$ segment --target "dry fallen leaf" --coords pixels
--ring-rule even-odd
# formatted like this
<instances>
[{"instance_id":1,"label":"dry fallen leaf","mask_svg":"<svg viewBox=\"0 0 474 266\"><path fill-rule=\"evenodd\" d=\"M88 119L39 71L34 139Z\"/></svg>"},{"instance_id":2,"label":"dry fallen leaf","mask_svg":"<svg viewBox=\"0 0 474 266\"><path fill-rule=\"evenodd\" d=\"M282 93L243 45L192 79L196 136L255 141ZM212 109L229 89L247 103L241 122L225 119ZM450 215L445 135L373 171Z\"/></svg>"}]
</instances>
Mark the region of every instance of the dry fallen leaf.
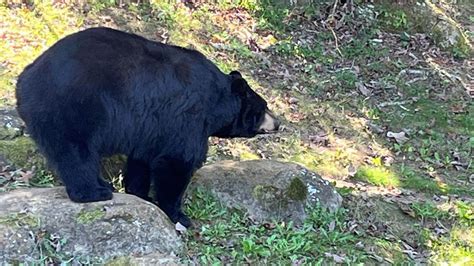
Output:
<instances>
[{"instance_id":1,"label":"dry fallen leaf","mask_svg":"<svg viewBox=\"0 0 474 266\"><path fill-rule=\"evenodd\" d=\"M350 163L348 167L348 173L349 177L354 177L357 172L357 168L352 165L352 163Z\"/></svg>"},{"instance_id":2,"label":"dry fallen leaf","mask_svg":"<svg viewBox=\"0 0 474 266\"><path fill-rule=\"evenodd\" d=\"M324 133L325 132L321 132L317 134L319 135L313 135L309 136L309 140L314 144L324 146L328 146L329 142L329 139L328 134Z\"/></svg>"},{"instance_id":3,"label":"dry fallen leaf","mask_svg":"<svg viewBox=\"0 0 474 266\"><path fill-rule=\"evenodd\" d=\"M185 233L187 230L187 228L180 223L178 221L175 225L175 230L181 233Z\"/></svg>"},{"instance_id":4,"label":"dry fallen leaf","mask_svg":"<svg viewBox=\"0 0 474 266\"><path fill-rule=\"evenodd\" d=\"M334 231L336 224L335 220L331 221L328 227L328 231L330 232Z\"/></svg>"},{"instance_id":5,"label":"dry fallen leaf","mask_svg":"<svg viewBox=\"0 0 474 266\"><path fill-rule=\"evenodd\" d=\"M369 256L381 263L382 262L385 260L383 258L379 256L374 253L369 253Z\"/></svg>"},{"instance_id":6,"label":"dry fallen leaf","mask_svg":"<svg viewBox=\"0 0 474 266\"><path fill-rule=\"evenodd\" d=\"M412 208L408 205L403 204L399 203L398 205L399 207L403 212L411 217L415 218L416 216L416 215Z\"/></svg>"},{"instance_id":7,"label":"dry fallen leaf","mask_svg":"<svg viewBox=\"0 0 474 266\"><path fill-rule=\"evenodd\" d=\"M356 82L356 87L362 95L366 96L366 97L371 95L371 90L367 89L367 87L361 82Z\"/></svg>"},{"instance_id":8,"label":"dry fallen leaf","mask_svg":"<svg viewBox=\"0 0 474 266\"><path fill-rule=\"evenodd\" d=\"M389 131L387 133L387 137L395 139L397 143L402 144L409 140L409 139L406 135L406 133L402 131L397 133Z\"/></svg>"},{"instance_id":9,"label":"dry fallen leaf","mask_svg":"<svg viewBox=\"0 0 474 266\"><path fill-rule=\"evenodd\" d=\"M333 262L340 263L344 263L345 261L345 257L337 255L338 254L334 254L326 252L325 255L327 258L331 258L335 261Z\"/></svg>"},{"instance_id":10,"label":"dry fallen leaf","mask_svg":"<svg viewBox=\"0 0 474 266\"><path fill-rule=\"evenodd\" d=\"M20 179L25 182L28 183L29 181L34 175L32 171L28 171L24 172L20 172Z\"/></svg>"},{"instance_id":11,"label":"dry fallen leaf","mask_svg":"<svg viewBox=\"0 0 474 266\"><path fill-rule=\"evenodd\" d=\"M364 248L364 244L363 243L359 241L359 242L355 244L355 248L360 249L358 250L363 250Z\"/></svg>"},{"instance_id":12,"label":"dry fallen leaf","mask_svg":"<svg viewBox=\"0 0 474 266\"><path fill-rule=\"evenodd\" d=\"M275 228L277 226L273 223L264 223L263 225L265 228L270 230Z\"/></svg>"}]
</instances>

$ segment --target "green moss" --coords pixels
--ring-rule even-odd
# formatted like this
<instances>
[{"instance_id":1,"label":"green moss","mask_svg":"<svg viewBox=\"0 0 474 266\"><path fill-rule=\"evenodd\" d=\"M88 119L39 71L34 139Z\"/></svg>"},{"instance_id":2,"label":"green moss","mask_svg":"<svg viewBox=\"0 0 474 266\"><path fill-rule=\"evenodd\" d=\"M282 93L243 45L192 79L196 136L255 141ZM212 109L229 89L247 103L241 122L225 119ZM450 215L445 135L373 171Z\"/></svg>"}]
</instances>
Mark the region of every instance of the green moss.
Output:
<instances>
[{"instance_id":1,"label":"green moss","mask_svg":"<svg viewBox=\"0 0 474 266\"><path fill-rule=\"evenodd\" d=\"M13 213L8 215L0 217L0 224L3 224L11 226L20 227L35 228L39 227L40 223L40 221L39 217L37 217L31 214L27 213Z\"/></svg>"},{"instance_id":2,"label":"green moss","mask_svg":"<svg viewBox=\"0 0 474 266\"><path fill-rule=\"evenodd\" d=\"M307 197L308 192L306 186L303 181L300 178L296 177L292 179L290 184L286 192L288 197L292 200L301 201L305 200Z\"/></svg>"},{"instance_id":3,"label":"green moss","mask_svg":"<svg viewBox=\"0 0 474 266\"><path fill-rule=\"evenodd\" d=\"M12 140L0 140L0 153L8 160L13 164L18 167L28 167L34 165L40 166L44 166L44 160L42 156L38 152L36 147L34 143L30 138L24 137L19 137Z\"/></svg>"},{"instance_id":4,"label":"green moss","mask_svg":"<svg viewBox=\"0 0 474 266\"><path fill-rule=\"evenodd\" d=\"M105 266L126 266L130 265L130 257L117 257L105 263Z\"/></svg>"},{"instance_id":5,"label":"green moss","mask_svg":"<svg viewBox=\"0 0 474 266\"><path fill-rule=\"evenodd\" d=\"M242 152L240 155L240 159L243 160L254 160L259 159L261 158L257 155L253 153L249 152Z\"/></svg>"},{"instance_id":6,"label":"green moss","mask_svg":"<svg viewBox=\"0 0 474 266\"><path fill-rule=\"evenodd\" d=\"M84 209L79 212L76 217L78 222L82 224L88 224L98 220L104 217L105 215L105 211L101 208L97 207L97 208L90 210L88 210Z\"/></svg>"},{"instance_id":7,"label":"green moss","mask_svg":"<svg viewBox=\"0 0 474 266\"><path fill-rule=\"evenodd\" d=\"M465 59L463 58L467 58L473 54L473 52L467 40L461 35L457 37L456 44L451 47L451 51L454 57L460 58Z\"/></svg>"}]
</instances>

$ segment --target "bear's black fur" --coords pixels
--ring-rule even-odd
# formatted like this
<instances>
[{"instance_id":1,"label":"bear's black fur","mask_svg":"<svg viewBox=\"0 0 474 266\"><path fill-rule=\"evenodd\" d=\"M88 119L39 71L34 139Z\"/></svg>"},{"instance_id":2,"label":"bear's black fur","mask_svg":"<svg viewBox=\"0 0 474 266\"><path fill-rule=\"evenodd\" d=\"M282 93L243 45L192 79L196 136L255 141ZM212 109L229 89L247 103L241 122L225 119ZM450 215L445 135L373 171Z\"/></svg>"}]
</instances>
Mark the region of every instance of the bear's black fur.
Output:
<instances>
[{"instance_id":1,"label":"bear's black fur","mask_svg":"<svg viewBox=\"0 0 474 266\"><path fill-rule=\"evenodd\" d=\"M112 187L101 178L99 162L102 157L118 153L128 155L124 181L125 191L151 201L156 200L160 207L173 221L189 227L190 221L181 210L182 196L194 171L205 161L209 136L228 137L251 137L257 134L277 130L279 123L271 114L265 101L251 89L239 73L234 71L228 75L223 73L200 52L151 41L139 36L107 28L92 28L68 36L59 41L28 66L19 77L16 93L18 112L25 122L30 134L64 183L70 199L76 202L88 202L112 199ZM156 199L148 198L150 183L154 182Z\"/></svg>"}]
</instances>

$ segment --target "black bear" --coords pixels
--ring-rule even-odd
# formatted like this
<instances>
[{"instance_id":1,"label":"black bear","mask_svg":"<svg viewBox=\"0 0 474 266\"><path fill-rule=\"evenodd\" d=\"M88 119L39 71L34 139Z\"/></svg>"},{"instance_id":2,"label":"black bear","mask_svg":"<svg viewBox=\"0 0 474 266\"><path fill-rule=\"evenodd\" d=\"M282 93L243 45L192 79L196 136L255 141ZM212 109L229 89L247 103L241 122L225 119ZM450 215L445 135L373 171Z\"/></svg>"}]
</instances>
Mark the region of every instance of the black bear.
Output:
<instances>
[{"instance_id":1,"label":"black bear","mask_svg":"<svg viewBox=\"0 0 474 266\"><path fill-rule=\"evenodd\" d=\"M27 129L50 164L58 173L72 202L87 202L107 200L112 198L112 186L101 178L100 167L101 157L120 153L128 156L124 180L125 191L150 201L155 201L171 220L189 226L191 222L181 209L182 196L194 171L203 165L208 148L208 137L213 136L228 138L237 137L251 137L257 134L278 131L279 122L267 107L266 101L253 91L237 70L225 75L202 54L193 50L152 41L139 36L107 28L91 28L65 37L48 49L23 71L19 77L16 92L18 112L26 124ZM151 182L154 183L156 199L148 198Z\"/></svg>"}]
</instances>

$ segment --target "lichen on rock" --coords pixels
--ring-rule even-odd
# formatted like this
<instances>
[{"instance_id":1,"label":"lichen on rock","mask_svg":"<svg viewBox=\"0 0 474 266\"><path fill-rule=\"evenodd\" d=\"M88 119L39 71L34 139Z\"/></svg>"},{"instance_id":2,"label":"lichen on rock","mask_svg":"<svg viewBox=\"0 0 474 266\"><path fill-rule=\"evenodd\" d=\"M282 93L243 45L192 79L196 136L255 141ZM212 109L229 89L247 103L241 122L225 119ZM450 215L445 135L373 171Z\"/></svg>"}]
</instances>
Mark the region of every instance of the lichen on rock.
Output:
<instances>
[{"instance_id":1,"label":"lichen on rock","mask_svg":"<svg viewBox=\"0 0 474 266\"><path fill-rule=\"evenodd\" d=\"M104 217L105 215L105 210L100 208L95 208L91 209L82 209L76 216L78 222L84 224L88 224L95 221L100 219Z\"/></svg>"}]
</instances>

